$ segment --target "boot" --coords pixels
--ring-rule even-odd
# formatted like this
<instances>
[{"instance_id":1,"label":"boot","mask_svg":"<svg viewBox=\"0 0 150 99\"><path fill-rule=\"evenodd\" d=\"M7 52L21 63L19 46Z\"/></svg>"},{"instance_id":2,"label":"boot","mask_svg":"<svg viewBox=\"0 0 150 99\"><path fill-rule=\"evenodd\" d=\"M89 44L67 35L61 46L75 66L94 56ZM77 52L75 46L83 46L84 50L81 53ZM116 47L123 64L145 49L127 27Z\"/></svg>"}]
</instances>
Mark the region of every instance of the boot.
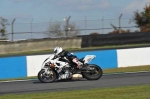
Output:
<instances>
[{"instance_id":1,"label":"boot","mask_svg":"<svg viewBox=\"0 0 150 99\"><path fill-rule=\"evenodd\" d=\"M79 70L87 70L87 67L84 65L80 65Z\"/></svg>"}]
</instances>

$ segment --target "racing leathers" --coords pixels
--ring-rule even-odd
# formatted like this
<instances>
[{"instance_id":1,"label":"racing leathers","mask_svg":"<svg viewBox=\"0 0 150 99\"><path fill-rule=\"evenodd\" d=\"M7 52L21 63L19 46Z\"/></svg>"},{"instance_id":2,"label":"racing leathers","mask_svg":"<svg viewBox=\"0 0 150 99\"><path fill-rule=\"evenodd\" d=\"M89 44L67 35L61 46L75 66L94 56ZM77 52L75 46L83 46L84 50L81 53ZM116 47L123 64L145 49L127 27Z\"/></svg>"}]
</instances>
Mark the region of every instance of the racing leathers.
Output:
<instances>
[{"instance_id":1,"label":"racing leathers","mask_svg":"<svg viewBox=\"0 0 150 99\"><path fill-rule=\"evenodd\" d=\"M59 57L59 61L61 61L68 62L68 59L70 63L71 62L75 63L77 65L77 69L78 67L79 69L82 64L75 55L74 55L67 51L64 50L55 57Z\"/></svg>"}]
</instances>

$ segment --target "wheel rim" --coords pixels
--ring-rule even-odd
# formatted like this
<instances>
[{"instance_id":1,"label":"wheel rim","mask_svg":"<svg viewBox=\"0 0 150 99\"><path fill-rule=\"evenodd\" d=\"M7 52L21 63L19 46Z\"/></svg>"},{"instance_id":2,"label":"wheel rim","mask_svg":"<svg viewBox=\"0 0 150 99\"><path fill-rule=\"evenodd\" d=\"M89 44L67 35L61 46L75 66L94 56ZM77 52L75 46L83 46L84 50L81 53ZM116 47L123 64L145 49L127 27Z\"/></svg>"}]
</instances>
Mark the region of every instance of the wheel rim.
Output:
<instances>
[{"instance_id":1,"label":"wheel rim","mask_svg":"<svg viewBox=\"0 0 150 99\"><path fill-rule=\"evenodd\" d=\"M53 72L51 70L51 74L47 74L43 71L40 75L41 79L44 81L53 81L55 78L55 76Z\"/></svg>"},{"instance_id":2,"label":"wheel rim","mask_svg":"<svg viewBox=\"0 0 150 99\"><path fill-rule=\"evenodd\" d=\"M89 70L91 71L87 73L88 75L95 76L99 75L101 73L99 69L99 68L93 66L89 68L94 68L94 70Z\"/></svg>"}]
</instances>

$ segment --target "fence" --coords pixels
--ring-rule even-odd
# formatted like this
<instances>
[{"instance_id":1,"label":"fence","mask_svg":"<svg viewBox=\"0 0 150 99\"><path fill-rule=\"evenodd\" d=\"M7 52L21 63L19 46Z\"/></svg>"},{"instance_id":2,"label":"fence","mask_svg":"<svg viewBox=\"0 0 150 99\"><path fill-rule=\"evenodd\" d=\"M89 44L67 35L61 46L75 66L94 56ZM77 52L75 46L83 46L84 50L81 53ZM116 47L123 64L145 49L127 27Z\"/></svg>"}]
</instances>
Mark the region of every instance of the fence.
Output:
<instances>
[{"instance_id":1,"label":"fence","mask_svg":"<svg viewBox=\"0 0 150 99\"><path fill-rule=\"evenodd\" d=\"M46 38L50 37L51 38L56 38L69 36L84 35L88 35L92 33L107 34L112 31L114 30L113 26L117 27L119 29L130 30L130 32L135 32L133 31L138 30L135 25L134 23L130 23L130 19L132 18L121 18L122 16L117 17L119 18L107 18L101 17L103 18L95 17L91 17L93 18L87 17L79 17L81 18L73 17L69 16L69 17L57 19L55 18L50 18L50 19L46 21L41 21L45 19L38 19L40 20L34 19L30 19L26 20L20 19L14 19L10 21L10 25L5 29L7 29L6 38L7 38L11 41L29 39Z\"/></svg>"}]
</instances>

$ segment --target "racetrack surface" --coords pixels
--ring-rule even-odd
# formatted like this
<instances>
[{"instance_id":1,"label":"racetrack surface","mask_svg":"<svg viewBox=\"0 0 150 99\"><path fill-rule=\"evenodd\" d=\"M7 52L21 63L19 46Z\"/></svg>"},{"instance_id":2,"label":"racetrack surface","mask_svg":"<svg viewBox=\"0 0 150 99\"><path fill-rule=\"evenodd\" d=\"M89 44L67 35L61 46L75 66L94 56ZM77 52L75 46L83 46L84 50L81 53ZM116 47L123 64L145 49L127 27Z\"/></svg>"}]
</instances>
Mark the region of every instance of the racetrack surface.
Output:
<instances>
[{"instance_id":1,"label":"racetrack surface","mask_svg":"<svg viewBox=\"0 0 150 99\"><path fill-rule=\"evenodd\" d=\"M77 90L84 89L101 88L115 87L122 86L140 85L146 84L150 84L150 72L141 72L137 73L132 73L114 74L110 74L104 75L100 78L102 79L90 81L85 79L69 81L59 81L52 83L41 83L40 81L36 80L22 81L4 82L0 82L0 95L6 94L23 93L28 93L45 92L51 92L62 91Z\"/></svg>"}]
</instances>

